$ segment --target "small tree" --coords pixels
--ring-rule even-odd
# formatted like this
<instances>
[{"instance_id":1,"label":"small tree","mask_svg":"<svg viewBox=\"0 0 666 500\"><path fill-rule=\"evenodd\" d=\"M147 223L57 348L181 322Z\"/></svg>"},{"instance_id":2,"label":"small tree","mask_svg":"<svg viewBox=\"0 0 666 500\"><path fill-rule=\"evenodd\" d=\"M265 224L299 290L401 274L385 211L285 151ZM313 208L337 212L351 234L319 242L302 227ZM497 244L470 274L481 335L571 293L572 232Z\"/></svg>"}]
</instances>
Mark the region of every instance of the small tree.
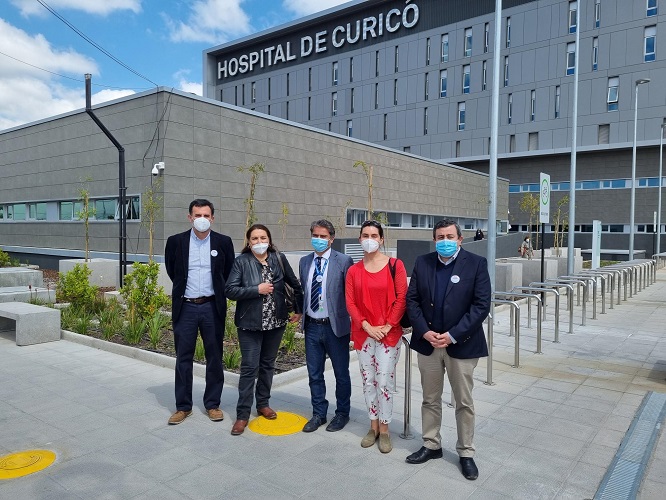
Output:
<instances>
[{"instance_id":1,"label":"small tree","mask_svg":"<svg viewBox=\"0 0 666 500\"><path fill-rule=\"evenodd\" d=\"M286 243L286 231L289 220L289 209L287 203L283 202L282 205L282 215L278 221L278 225L280 225L282 237L283 244Z\"/></svg>"},{"instance_id":2,"label":"small tree","mask_svg":"<svg viewBox=\"0 0 666 500\"><path fill-rule=\"evenodd\" d=\"M79 196L79 201L81 204L81 208L77 215L79 220L84 221L85 254L85 262L89 262L89 220L96 215L96 210L94 206L91 206L90 197L90 193L88 187L89 183L92 179L87 177L82 183L78 190Z\"/></svg>"},{"instance_id":3,"label":"small tree","mask_svg":"<svg viewBox=\"0 0 666 500\"><path fill-rule=\"evenodd\" d=\"M352 199L348 199L342 207L338 216L324 215L324 218L331 221L334 225L336 229L336 237L344 237L346 230L346 220L347 210L352 203Z\"/></svg>"},{"instance_id":4,"label":"small tree","mask_svg":"<svg viewBox=\"0 0 666 500\"><path fill-rule=\"evenodd\" d=\"M148 230L149 248L149 261L152 262L154 255L154 246L155 224L161 212L161 203L163 199L159 193L162 182L160 178L156 178L152 183L144 192L143 199L143 205L142 224Z\"/></svg>"},{"instance_id":5,"label":"small tree","mask_svg":"<svg viewBox=\"0 0 666 500\"><path fill-rule=\"evenodd\" d=\"M555 227L554 238L554 247L555 247L557 256L560 256L560 247L563 246L564 236L564 231L568 230L569 216L567 207L569 202L569 198L566 194L562 199L557 202L557 209L553 215L553 223Z\"/></svg>"},{"instance_id":6,"label":"small tree","mask_svg":"<svg viewBox=\"0 0 666 500\"><path fill-rule=\"evenodd\" d=\"M250 192L248 198L245 199L246 213L246 230L255 223L257 219L254 206L256 186L259 175L264 172L265 166L263 163L255 163L249 167L240 166L237 170L242 173L246 171L250 173Z\"/></svg>"},{"instance_id":7,"label":"small tree","mask_svg":"<svg viewBox=\"0 0 666 500\"><path fill-rule=\"evenodd\" d=\"M353 167L356 168L361 167L366 177L367 184L368 188L368 203L367 207L368 215L368 219L372 219L373 217L373 166L359 160L354 163Z\"/></svg>"},{"instance_id":8,"label":"small tree","mask_svg":"<svg viewBox=\"0 0 666 500\"><path fill-rule=\"evenodd\" d=\"M522 198L519 203L519 207L521 211L527 213L529 217L529 221L528 232L531 236L532 224L539 212L539 198L531 193L526 193ZM538 249L539 242L538 241L538 230L537 232L535 249Z\"/></svg>"}]
</instances>

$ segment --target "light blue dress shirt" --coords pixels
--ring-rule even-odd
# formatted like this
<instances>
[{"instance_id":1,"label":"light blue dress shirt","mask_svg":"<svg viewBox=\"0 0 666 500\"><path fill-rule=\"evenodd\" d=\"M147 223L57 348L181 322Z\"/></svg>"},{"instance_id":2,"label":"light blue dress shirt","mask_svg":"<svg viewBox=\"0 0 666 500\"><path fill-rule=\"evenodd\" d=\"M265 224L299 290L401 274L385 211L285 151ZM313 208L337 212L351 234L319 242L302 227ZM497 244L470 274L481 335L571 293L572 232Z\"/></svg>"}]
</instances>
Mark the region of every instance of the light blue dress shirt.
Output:
<instances>
[{"instance_id":1,"label":"light blue dress shirt","mask_svg":"<svg viewBox=\"0 0 666 500\"><path fill-rule=\"evenodd\" d=\"M214 294L211 265L210 233L202 240L197 237L192 229L190 240L187 282L184 296L187 298L196 298L213 296Z\"/></svg>"}]
</instances>

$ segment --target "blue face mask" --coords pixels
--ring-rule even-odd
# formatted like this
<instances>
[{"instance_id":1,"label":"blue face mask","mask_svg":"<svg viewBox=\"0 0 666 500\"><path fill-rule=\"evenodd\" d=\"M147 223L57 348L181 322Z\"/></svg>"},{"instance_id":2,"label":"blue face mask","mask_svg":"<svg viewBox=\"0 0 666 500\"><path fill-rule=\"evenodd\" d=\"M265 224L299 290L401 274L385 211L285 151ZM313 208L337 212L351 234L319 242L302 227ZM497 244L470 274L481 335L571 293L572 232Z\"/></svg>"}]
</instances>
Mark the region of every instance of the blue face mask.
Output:
<instances>
[{"instance_id":1,"label":"blue face mask","mask_svg":"<svg viewBox=\"0 0 666 500\"><path fill-rule=\"evenodd\" d=\"M312 246L316 252L323 252L327 249L329 244L329 240L318 238L313 237L312 236L311 241Z\"/></svg>"},{"instance_id":2,"label":"blue face mask","mask_svg":"<svg viewBox=\"0 0 666 500\"><path fill-rule=\"evenodd\" d=\"M449 240L446 239L442 240L438 240L436 243L436 250L438 254L442 257L446 258L450 257L454 255L458 248L457 240Z\"/></svg>"}]
</instances>

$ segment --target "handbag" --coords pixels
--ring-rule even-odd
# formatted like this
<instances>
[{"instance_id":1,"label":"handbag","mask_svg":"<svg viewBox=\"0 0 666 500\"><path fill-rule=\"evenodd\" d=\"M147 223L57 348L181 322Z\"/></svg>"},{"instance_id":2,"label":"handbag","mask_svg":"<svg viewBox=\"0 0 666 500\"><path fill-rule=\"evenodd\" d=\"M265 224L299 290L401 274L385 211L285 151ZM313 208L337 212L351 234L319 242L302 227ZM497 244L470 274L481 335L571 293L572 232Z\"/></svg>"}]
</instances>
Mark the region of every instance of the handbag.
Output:
<instances>
[{"instance_id":1,"label":"handbag","mask_svg":"<svg viewBox=\"0 0 666 500\"><path fill-rule=\"evenodd\" d=\"M295 312L295 294L294 289L291 285L287 283L286 279L286 275L283 260L283 255L279 252L277 252L278 262L283 274L284 290L285 302L288 313Z\"/></svg>"},{"instance_id":2,"label":"handbag","mask_svg":"<svg viewBox=\"0 0 666 500\"><path fill-rule=\"evenodd\" d=\"M395 289L395 271L396 263L395 265L397 259L393 258L389 258L389 268L394 285L394 291ZM403 328L411 328L411 323L406 310L405 311L400 321L400 326ZM396 294L397 297L397 291Z\"/></svg>"}]
</instances>

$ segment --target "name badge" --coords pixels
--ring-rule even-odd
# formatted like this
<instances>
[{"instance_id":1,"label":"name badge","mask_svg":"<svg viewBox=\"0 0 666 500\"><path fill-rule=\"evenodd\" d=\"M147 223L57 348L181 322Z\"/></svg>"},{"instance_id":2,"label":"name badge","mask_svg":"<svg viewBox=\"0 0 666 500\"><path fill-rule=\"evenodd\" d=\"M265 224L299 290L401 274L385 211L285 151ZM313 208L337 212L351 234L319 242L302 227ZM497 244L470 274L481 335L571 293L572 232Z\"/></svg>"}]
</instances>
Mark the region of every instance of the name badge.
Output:
<instances>
[{"instance_id":1,"label":"name badge","mask_svg":"<svg viewBox=\"0 0 666 500\"><path fill-rule=\"evenodd\" d=\"M317 276L316 279L317 282L320 283L323 281L323 276Z\"/></svg>"},{"instance_id":2,"label":"name badge","mask_svg":"<svg viewBox=\"0 0 666 500\"><path fill-rule=\"evenodd\" d=\"M451 278L451 282L455 284L459 282L460 280L459 276L457 275L453 275Z\"/></svg>"},{"instance_id":3,"label":"name badge","mask_svg":"<svg viewBox=\"0 0 666 500\"><path fill-rule=\"evenodd\" d=\"M210 254L211 254L212 257L216 257L218 254L217 250L211 250Z\"/></svg>"}]
</instances>

